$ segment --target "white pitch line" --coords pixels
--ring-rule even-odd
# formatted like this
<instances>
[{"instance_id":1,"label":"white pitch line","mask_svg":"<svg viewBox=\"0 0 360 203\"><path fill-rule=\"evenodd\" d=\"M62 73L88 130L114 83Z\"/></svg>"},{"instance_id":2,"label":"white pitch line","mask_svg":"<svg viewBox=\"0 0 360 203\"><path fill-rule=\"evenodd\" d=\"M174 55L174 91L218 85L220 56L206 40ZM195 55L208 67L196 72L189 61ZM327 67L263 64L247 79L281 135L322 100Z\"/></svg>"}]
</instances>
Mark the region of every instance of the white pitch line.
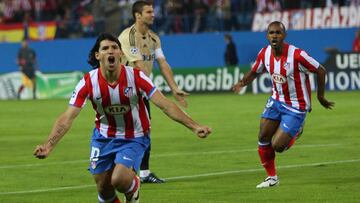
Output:
<instances>
[{"instance_id":1,"label":"white pitch line","mask_svg":"<svg viewBox=\"0 0 360 203\"><path fill-rule=\"evenodd\" d=\"M75 160L71 161L62 161L58 162L44 163L27 164L12 165L8 165L0 166L0 169L18 168L29 167L46 166L52 165L69 164L75 164L85 162L89 162L89 160Z\"/></svg>"},{"instance_id":2,"label":"white pitch line","mask_svg":"<svg viewBox=\"0 0 360 203\"><path fill-rule=\"evenodd\" d=\"M247 169L241 170L227 171L212 173L200 174L194 175L184 176L165 178L167 180L173 180L184 179L193 178L204 177L221 175L225 175L239 173L244 173L251 172L262 171L265 169L261 168L257 168L255 169ZM357 159L353 160L344 160L329 162L323 162L304 164L298 164L292 165L278 166L277 169L285 169L294 168L309 167L314 166L327 165L338 164L347 163L360 162L360 159Z\"/></svg>"},{"instance_id":3,"label":"white pitch line","mask_svg":"<svg viewBox=\"0 0 360 203\"><path fill-rule=\"evenodd\" d=\"M177 180L193 178L205 177L214 176L228 175L229 174L244 173L255 172L265 170L262 168L258 168L254 169L247 169L239 170L227 171L211 173L198 174L194 175L182 176L165 178L165 180ZM0 192L0 195L16 195L21 194L38 193L45 192L58 191L67 190L80 189L92 187L95 187L95 183L91 185L87 185L71 186L66 187L48 188L33 190L18 191L6 192ZM315 163L301 164L278 166L278 169L285 169L296 168L307 167L325 165L329 165L340 164L349 163L360 162L360 159L354 159L352 160L341 160L337 161L321 162Z\"/></svg>"},{"instance_id":4,"label":"white pitch line","mask_svg":"<svg viewBox=\"0 0 360 203\"><path fill-rule=\"evenodd\" d=\"M258 148L253 148L251 149L232 150L212 151L199 152L193 153L195 152L189 152L161 154L156 154L150 156L152 157L162 157L183 156L187 156L202 155L219 154L234 153L252 151L256 151L257 149ZM30 164L6 165L0 166L0 169L18 168L29 167L33 167L48 166L52 165L71 164L75 164L80 163L89 162L89 160L74 160L70 161L63 161L47 163L38 163ZM325 147L329 147L338 146L342 144L322 144L320 145L300 145L293 147L296 148L306 148Z\"/></svg>"},{"instance_id":5,"label":"white pitch line","mask_svg":"<svg viewBox=\"0 0 360 203\"><path fill-rule=\"evenodd\" d=\"M252 151L256 151L259 149L257 148L253 148L251 149L233 150L214 151L198 152L194 152L176 153L170 153L166 154L150 155L153 157L163 157L180 156L184 156L188 155L192 156L196 155L200 155L205 154L203 155L212 154L217 154L234 153ZM318 145L302 145L294 146L294 148L307 148L324 147L328 147L339 146L342 144L320 144Z\"/></svg>"},{"instance_id":6,"label":"white pitch line","mask_svg":"<svg viewBox=\"0 0 360 203\"><path fill-rule=\"evenodd\" d=\"M0 192L0 195L13 195L22 194L39 193L44 192L59 191L66 190L81 189L86 188L93 187L97 186L94 184L90 184L92 185L88 185L72 186L64 187L48 188L32 190L22 191L4 192Z\"/></svg>"}]
</instances>

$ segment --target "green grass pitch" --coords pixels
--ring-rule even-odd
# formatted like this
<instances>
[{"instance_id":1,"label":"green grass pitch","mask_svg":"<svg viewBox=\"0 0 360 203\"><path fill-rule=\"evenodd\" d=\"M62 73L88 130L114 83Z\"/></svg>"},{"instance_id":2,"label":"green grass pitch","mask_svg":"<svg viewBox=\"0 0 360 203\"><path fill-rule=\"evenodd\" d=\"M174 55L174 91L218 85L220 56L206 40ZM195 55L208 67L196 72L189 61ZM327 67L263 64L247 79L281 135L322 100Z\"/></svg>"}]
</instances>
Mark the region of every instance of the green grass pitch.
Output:
<instances>
[{"instance_id":1,"label":"green grass pitch","mask_svg":"<svg viewBox=\"0 0 360 203\"><path fill-rule=\"evenodd\" d=\"M172 121L152 105L152 148L151 169L160 176L167 179L167 183L155 185L143 184L141 188L141 203L211 203L268 202L359 202L360 195L360 90L351 92L327 92L327 98L336 102L334 110L327 110L321 107L313 94L313 110L307 117L304 133L292 149L277 155L278 174L282 183L277 187L257 190L255 186L265 178L265 173L260 164L257 154L257 136L259 125L259 117L269 95L236 95L228 93L220 94L191 94L188 99L189 106L186 110L194 119L213 128L213 133L206 139L198 139L191 131ZM39 100L37 101L0 101L0 202L27 202L40 203L44 202L79 203L97 202L97 192L91 176L87 170L89 154L89 142L95 115L89 102L74 123L72 128L55 149L47 160L37 160L32 155L34 147L45 140L56 118L67 106L67 100Z\"/></svg>"}]
</instances>

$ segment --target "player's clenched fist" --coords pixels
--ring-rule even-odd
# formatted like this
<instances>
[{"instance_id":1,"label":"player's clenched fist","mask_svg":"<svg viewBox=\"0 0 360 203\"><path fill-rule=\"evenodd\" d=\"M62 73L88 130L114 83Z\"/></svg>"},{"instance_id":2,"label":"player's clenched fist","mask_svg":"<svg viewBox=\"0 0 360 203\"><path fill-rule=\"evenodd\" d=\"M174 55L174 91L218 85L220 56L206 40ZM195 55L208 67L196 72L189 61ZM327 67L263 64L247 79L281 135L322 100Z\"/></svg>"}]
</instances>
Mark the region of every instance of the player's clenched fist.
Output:
<instances>
[{"instance_id":1,"label":"player's clenched fist","mask_svg":"<svg viewBox=\"0 0 360 203\"><path fill-rule=\"evenodd\" d=\"M33 153L33 154L36 158L43 159L47 157L48 157L49 153L50 153L50 149L48 148L44 145L37 145Z\"/></svg>"},{"instance_id":2,"label":"player's clenched fist","mask_svg":"<svg viewBox=\"0 0 360 203\"><path fill-rule=\"evenodd\" d=\"M210 127L206 126L201 126L197 128L193 131L197 134L197 136L201 138L205 138L211 133L212 129Z\"/></svg>"}]
</instances>

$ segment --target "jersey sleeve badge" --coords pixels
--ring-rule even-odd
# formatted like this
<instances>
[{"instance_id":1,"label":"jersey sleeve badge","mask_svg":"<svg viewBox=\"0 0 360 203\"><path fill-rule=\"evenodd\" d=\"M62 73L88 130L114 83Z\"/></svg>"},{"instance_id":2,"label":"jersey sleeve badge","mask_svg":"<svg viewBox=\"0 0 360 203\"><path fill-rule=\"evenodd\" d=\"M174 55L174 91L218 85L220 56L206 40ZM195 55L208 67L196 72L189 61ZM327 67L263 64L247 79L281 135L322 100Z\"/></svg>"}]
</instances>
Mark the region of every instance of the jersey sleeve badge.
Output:
<instances>
[{"instance_id":1,"label":"jersey sleeve badge","mask_svg":"<svg viewBox=\"0 0 360 203\"><path fill-rule=\"evenodd\" d=\"M137 55L139 53L139 49L137 47L133 47L130 49L130 53L133 55Z\"/></svg>"}]
</instances>

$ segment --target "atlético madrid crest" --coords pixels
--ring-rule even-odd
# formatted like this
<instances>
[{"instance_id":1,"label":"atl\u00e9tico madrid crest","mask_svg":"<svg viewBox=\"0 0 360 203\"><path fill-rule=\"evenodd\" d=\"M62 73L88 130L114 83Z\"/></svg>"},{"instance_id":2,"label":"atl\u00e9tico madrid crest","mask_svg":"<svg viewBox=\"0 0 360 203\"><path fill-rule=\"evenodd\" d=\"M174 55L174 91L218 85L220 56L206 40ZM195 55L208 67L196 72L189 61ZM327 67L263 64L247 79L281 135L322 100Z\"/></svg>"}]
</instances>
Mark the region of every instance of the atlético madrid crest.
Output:
<instances>
[{"instance_id":1,"label":"atl\u00e9tico madrid crest","mask_svg":"<svg viewBox=\"0 0 360 203\"><path fill-rule=\"evenodd\" d=\"M124 90L124 95L129 98L133 96L133 94L132 87L126 87Z\"/></svg>"}]
</instances>

